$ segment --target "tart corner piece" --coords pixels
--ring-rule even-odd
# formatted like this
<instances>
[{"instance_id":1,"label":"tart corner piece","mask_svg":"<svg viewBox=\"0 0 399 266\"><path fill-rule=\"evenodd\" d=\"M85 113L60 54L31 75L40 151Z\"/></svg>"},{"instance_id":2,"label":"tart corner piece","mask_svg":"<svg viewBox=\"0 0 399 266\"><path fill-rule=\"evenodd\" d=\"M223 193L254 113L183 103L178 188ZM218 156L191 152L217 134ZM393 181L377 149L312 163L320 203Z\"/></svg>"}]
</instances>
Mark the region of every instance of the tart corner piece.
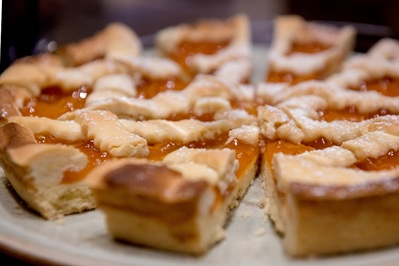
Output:
<instances>
[{"instance_id":1,"label":"tart corner piece","mask_svg":"<svg viewBox=\"0 0 399 266\"><path fill-rule=\"evenodd\" d=\"M62 178L65 171L77 171L85 167L87 161L87 157L77 149L65 145L57 144L38 144L32 132L27 128L16 123L8 123L0 128L0 156L2 165L5 175L10 182L17 193L33 210L37 211L40 215L49 220L53 220L61 218L65 215L95 208L95 202L91 192L88 187L79 182L70 184L62 182Z\"/></svg>"},{"instance_id":2,"label":"tart corner piece","mask_svg":"<svg viewBox=\"0 0 399 266\"><path fill-rule=\"evenodd\" d=\"M276 18L274 28L273 40L268 58L268 65L269 71L266 77L266 81L273 82L285 82L293 84L312 79L323 79L335 72L340 70L342 64L352 50L354 45L356 32L353 26L347 26L339 27L334 25L324 24L312 21L306 21L302 17L295 15L285 15Z\"/></svg>"},{"instance_id":3,"label":"tart corner piece","mask_svg":"<svg viewBox=\"0 0 399 266\"><path fill-rule=\"evenodd\" d=\"M196 255L203 254L212 246L224 237L223 228L229 212L229 206L235 197L233 192L237 182L235 175L237 164L235 157L235 152L229 149L191 149L183 147L167 156L162 162L153 162L146 159L139 159L133 158L107 162L92 171L85 181L92 189L98 203L98 207L104 211L109 232L115 239L159 249Z\"/></svg>"}]
</instances>

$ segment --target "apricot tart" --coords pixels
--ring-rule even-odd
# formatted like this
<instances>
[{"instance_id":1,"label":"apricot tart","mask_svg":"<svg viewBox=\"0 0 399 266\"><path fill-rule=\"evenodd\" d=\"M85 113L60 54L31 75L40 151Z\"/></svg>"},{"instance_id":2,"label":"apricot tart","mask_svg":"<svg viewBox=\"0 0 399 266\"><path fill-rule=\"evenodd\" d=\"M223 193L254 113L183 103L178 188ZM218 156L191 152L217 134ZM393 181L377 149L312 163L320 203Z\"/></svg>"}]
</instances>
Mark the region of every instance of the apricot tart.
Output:
<instances>
[{"instance_id":1,"label":"apricot tart","mask_svg":"<svg viewBox=\"0 0 399 266\"><path fill-rule=\"evenodd\" d=\"M172 26L162 30L156 35L156 46L160 53L179 63L186 71L190 75L194 75L198 73L212 74L226 78L235 82L248 82L250 78L252 69L251 62L252 58L251 39L251 31L248 17L244 14L240 14L223 21L219 20L201 20L194 24L181 24L176 26Z\"/></svg>"},{"instance_id":2,"label":"apricot tart","mask_svg":"<svg viewBox=\"0 0 399 266\"><path fill-rule=\"evenodd\" d=\"M288 253L295 256L304 256L336 253L380 247L399 243L396 226L399 216L391 215L386 210L396 208L398 196L396 183L398 167L397 161L398 123L399 106L397 97L380 91L387 87L384 82L377 82L371 90L362 90L339 86L337 82L308 81L292 86L277 86L273 84L259 84L258 96L266 97L268 104L258 107L258 115L260 131L264 144L261 166L261 174L267 199L266 211L274 223L276 230L282 233L284 246ZM344 71L336 76L346 77L348 73Z\"/></svg>"},{"instance_id":3,"label":"apricot tart","mask_svg":"<svg viewBox=\"0 0 399 266\"><path fill-rule=\"evenodd\" d=\"M279 16L275 21L273 38L267 60L268 68L265 80L269 82L283 82L293 84L303 81L314 79L320 80L339 70L343 61L344 61L352 50L355 36L355 29L350 26L345 26L341 28L335 26L306 21L302 17L294 15Z\"/></svg>"},{"instance_id":4,"label":"apricot tart","mask_svg":"<svg viewBox=\"0 0 399 266\"><path fill-rule=\"evenodd\" d=\"M211 19L168 27L156 33L155 53L143 53L141 44L134 31L119 23L113 23L101 31L79 42L63 45L54 54L46 53L19 59L0 75L0 162L7 178L19 196L43 218L50 220L96 208L104 212L109 233L114 239L158 249L194 254L203 254L223 238L225 225L231 210L236 207L257 174L262 178L266 199L265 209L282 237L286 253L295 256L320 255L382 247L399 243L398 182L399 124L397 42L385 38L366 54L346 58L351 51L355 32L351 26L339 28L306 21L297 16L281 16L276 21L274 38L267 63L269 70L266 81L251 85L252 67L251 31L248 16L241 14L224 20Z\"/></svg>"},{"instance_id":5,"label":"apricot tart","mask_svg":"<svg viewBox=\"0 0 399 266\"><path fill-rule=\"evenodd\" d=\"M0 145L0 158L5 174L17 193L29 206L43 217L50 220L98 207L105 211L110 232L115 238L151 247L196 254L204 252L222 238L224 225L230 209L236 206L257 173L259 150L254 87L241 83L241 79L225 79L230 62L241 66L241 59L249 69L249 39L248 22L246 16L238 16L225 21L204 21L198 26L199 32L215 28L212 40L197 39L201 51L213 50L216 42L226 43L226 51L205 61L212 65L209 69L195 68L188 72L186 67L169 58L142 54L140 41L132 30L121 24L112 24L100 32L80 42L64 45L55 54L42 54L17 60L0 77L1 112ZM185 49L197 54L197 46L189 44ZM194 28L187 32L198 35ZM167 41L160 37L159 45ZM209 73L220 71L220 75ZM175 35L171 32L165 36Z\"/></svg>"}]
</instances>

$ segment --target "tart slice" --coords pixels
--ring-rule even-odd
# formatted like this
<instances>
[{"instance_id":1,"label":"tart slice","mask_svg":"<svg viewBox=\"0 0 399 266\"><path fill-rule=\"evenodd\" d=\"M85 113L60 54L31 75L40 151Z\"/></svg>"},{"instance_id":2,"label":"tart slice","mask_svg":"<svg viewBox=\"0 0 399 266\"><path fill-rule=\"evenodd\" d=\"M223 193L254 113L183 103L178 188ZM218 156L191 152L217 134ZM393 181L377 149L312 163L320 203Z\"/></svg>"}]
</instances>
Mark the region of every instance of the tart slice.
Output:
<instances>
[{"instance_id":1,"label":"tart slice","mask_svg":"<svg viewBox=\"0 0 399 266\"><path fill-rule=\"evenodd\" d=\"M360 91L374 91L385 96L394 98L399 96L399 70L397 58L399 50L399 46L398 42L390 39L384 39L371 48L367 54L361 54L354 56L345 62L342 72L332 75L327 81L329 82L351 90Z\"/></svg>"},{"instance_id":2,"label":"tart slice","mask_svg":"<svg viewBox=\"0 0 399 266\"><path fill-rule=\"evenodd\" d=\"M398 181L399 171L397 154L399 145L397 132L385 133L380 123L378 131L371 131L358 138L344 142L342 145L321 150L306 152L299 155L285 155L281 153L274 156L273 163L273 173L276 183L275 201L279 207L273 206L278 212L276 222L280 224L280 229L284 235L283 240L286 251L291 255L300 256L331 254L376 248L393 245L399 243L399 217L398 213L399 189ZM392 124L387 124L388 129L398 125L397 120Z\"/></svg>"},{"instance_id":3,"label":"tart slice","mask_svg":"<svg viewBox=\"0 0 399 266\"><path fill-rule=\"evenodd\" d=\"M233 195L231 190L236 186L237 180L234 173L237 168L234 151L227 149L218 150L181 148L165 157L162 162L153 162L143 159L129 159L109 162L95 169L86 180L94 192L100 209L104 211L106 215L108 229L112 236L118 239L156 248L194 254L204 253L212 245L223 237L223 227Z\"/></svg>"},{"instance_id":4,"label":"tart slice","mask_svg":"<svg viewBox=\"0 0 399 266\"><path fill-rule=\"evenodd\" d=\"M105 112L86 112L82 111L76 121L61 121L44 118L15 116L10 118L8 123L0 128L1 141L0 146L0 152L1 164L8 179L21 198L44 218L51 220L57 219L69 214L85 211L96 207L92 194L88 187L81 182L89 172L99 164L111 158L116 158L138 156L146 156L148 152L147 143L144 139L128 131L121 125L113 114Z\"/></svg>"},{"instance_id":5,"label":"tart slice","mask_svg":"<svg viewBox=\"0 0 399 266\"><path fill-rule=\"evenodd\" d=\"M352 49L354 43L355 31L353 27L349 26L345 26L341 28L329 25L306 21L302 17L292 15L278 17L275 22L273 40L271 48L268 57L268 71L266 81L271 82L282 82L294 84L307 80L315 79L319 80L324 78L337 71Z\"/></svg>"},{"instance_id":6,"label":"tart slice","mask_svg":"<svg viewBox=\"0 0 399 266\"><path fill-rule=\"evenodd\" d=\"M178 62L189 74L193 76L198 73L209 74L213 73L218 76L224 77L235 82L242 82L249 81L251 68L251 33L247 16L242 14L223 20L209 19L190 24L183 24L166 28L157 33L156 40L156 47L162 54Z\"/></svg>"},{"instance_id":7,"label":"tart slice","mask_svg":"<svg viewBox=\"0 0 399 266\"><path fill-rule=\"evenodd\" d=\"M380 215L376 209L386 207L385 199L379 200L380 182L384 183L387 178L396 178L397 173L391 174L382 169L392 160L395 167L394 158L388 159L397 150L398 132L397 128L399 107L396 99L371 91L361 91L351 90L324 82L309 81L290 87L274 87L269 93L269 101L275 105L266 105L258 107L258 115L261 133L265 143L262 155L261 174L268 203L266 210L275 225L276 230L284 234L284 245L287 252L295 256L308 256L344 252L394 244L397 238L383 238L364 232L368 226L374 228L373 219L379 220ZM382 161L373 171L367 172L368 162ZM389 226L386 232L378 231L384 235L396 228ZM377 242L370 244L372 236L377 238ZM353 210L357 205L361 206L358 211ZM348 218L350 211L355 214ZM389 194L388 189L381 194ZM374 200L376 205L369 206Z\"/></svg>"}]
</instances>

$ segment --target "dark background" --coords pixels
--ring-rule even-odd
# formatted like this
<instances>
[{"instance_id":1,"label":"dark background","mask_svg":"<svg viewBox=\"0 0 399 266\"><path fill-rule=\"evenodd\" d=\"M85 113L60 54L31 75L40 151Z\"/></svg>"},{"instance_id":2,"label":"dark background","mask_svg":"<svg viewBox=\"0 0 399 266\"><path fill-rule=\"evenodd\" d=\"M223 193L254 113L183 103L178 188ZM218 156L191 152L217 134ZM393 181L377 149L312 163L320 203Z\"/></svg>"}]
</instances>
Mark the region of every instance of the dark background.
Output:
<instances>
[{"instance_id":1,"label":"dark background","mask_svg":"<svg viewBox=\"0 0 399 266\"><path fill-rule=\"evenodd\" d=\"M184 22L192 22L200 18L210 17L217 18L225 18L241 12L248 14L252 22L253 38L255 43L270 43L272 31L272 21L276 16L284 14L300 14L306 19L333 23L338 25L351 24L357 28L358 32L356 50L360 52L364 52L381 37L399 37L399 1L393 0L3 0L0 72L17 58L47 50L55 45L79 40L84 37L88 36L101 29L108 23L114 21L120 21L132 27L142 39L144 45L151 45L153 35L162 28Z\"/></svg>"}]
</instances>

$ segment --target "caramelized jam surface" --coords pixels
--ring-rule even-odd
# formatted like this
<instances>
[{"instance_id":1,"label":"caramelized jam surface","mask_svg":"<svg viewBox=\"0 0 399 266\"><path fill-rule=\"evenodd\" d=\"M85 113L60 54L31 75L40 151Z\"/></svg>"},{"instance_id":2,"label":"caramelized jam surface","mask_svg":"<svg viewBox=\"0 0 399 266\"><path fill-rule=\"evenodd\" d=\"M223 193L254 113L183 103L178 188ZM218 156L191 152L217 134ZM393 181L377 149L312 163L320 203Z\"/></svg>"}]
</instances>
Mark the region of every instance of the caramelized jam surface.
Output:
<instances>
[{"instance_id":1,"label":"caramelized jam surface","mask_svg":"<svg viewBox=\"0 0 399 266\"><path fill-rule=\"evenodd\" d=\"M354 90L359 91L376 91L381 94L387 96L391 97L395 97L399 96L399 79L387 77L383 77L385 78L367 81L363 81L359 86L355 87L348 88Z\"/></svg>"},{"instance_id":2,"label":"caramelized jam surface","mask_svg":"<svg viewBox=\"0 0 399 266\"><path fill-rule=\"evenodd\" d=\"M368 119L374 118L391 114L388 110L384 109L380 109L375 112L365 113L361 113L357 110L355 106L349 106L345 108L340 110L328 109L322 110L318 110L320 120L323 121L331 122L337 120L346 120L354 122L359 122Z\"/></svg>"},{"instance_id":3,"label":"caramelized jam surface","mask_svg":"<svg viewBox=\"0 0 399 266\"><path fill-rule=\"evenodd\" d=\"M164 142L149 146L149 154L148 159L155 161L160 161L169 153L174 151L183 146L187 146L189 148L224 148L224 147L236 150L236 157L239 162L239 168L236 173L238 178L239 178L244 174L248 167L257 157L259 153L258 145L252 145L244 143L242 141L235 139L227 145L224 145L228 137L227 134L222 134L212 139L197 141L186 144L173 142Z\"/></svg>"},{"instance_id":4,"label":"caramelized jam surface","mask_svg":"<svg viewBox=\"0 0 399 266\"><path fill-rule=\"evenodd\" d=\"M87 97L90 92L90 89L84 86L76 90L65 92L61 88L57 87L51 87L43 89L38 97L32 98L26 102L21 110L22 115L27 116L31 116L46 117L51 119L55 119L64 114L68 112L83 108Z\"/></svg>"},{"instance_id":5,"label":"caramelized jam surface","mask_svg":"<svg viewBox=\"0 0 399 266\"><path fill-rule=\"evenodd\" d=\"M153 97L159 93L162 92L169 90L174 90L179 91L184 89L188 84L188 82L178 78L159 79L155 79L143 78L137 86L138 98L148 99Z\"/></svg>"},{"instance_id":6,"label":"caramelized jam surface","mask_svg":"<svg viewBox=\"0 0 399 266\"><path fill-rule=\"evenodd\" d=\"M179 43L174 50L169 56L170 58L178 63L189 73L189 68L187 63L191 56L199 53L209 55L215 54L220 50L228 46L231 40L217 41L202 41L198 42L185 40ZM195 73L190 73L193 74Z\"/></svg>"},{"instance_id":7,"label":"caramelized jam surface","mask_svg":"<svg viewBox=\"0 0 399 266\"><path fill-rule=\"evenodd\" d=\"M386 170L390 170L394 168L399 166L399 152L397 151L390 150L387 154L382 156L378 158L368 158L361 162L359 162L351 166L365 171L373 171Z\"/></svg>"},{"instance_id":8,"label":"caramelized jam surface","mask_svg":"<svg viewBox=\"0 0 399 266\"><path fill-rule=\"evenodd\" d=\"M106 152L101 152L96 148L94 147L93 140L84 141L76 142L72 143L59 140L50 135L46 135L44 136L36 136L38 143L53 144L64 144L68 145L73 146L77 148L87 156L88 160L87 166L80 171L65 171L63 177L61 181L63 183L71 183L79 181L85 178L88 173L94 168L105 161L113 157Z\"/></svg>"}]
</instances>

